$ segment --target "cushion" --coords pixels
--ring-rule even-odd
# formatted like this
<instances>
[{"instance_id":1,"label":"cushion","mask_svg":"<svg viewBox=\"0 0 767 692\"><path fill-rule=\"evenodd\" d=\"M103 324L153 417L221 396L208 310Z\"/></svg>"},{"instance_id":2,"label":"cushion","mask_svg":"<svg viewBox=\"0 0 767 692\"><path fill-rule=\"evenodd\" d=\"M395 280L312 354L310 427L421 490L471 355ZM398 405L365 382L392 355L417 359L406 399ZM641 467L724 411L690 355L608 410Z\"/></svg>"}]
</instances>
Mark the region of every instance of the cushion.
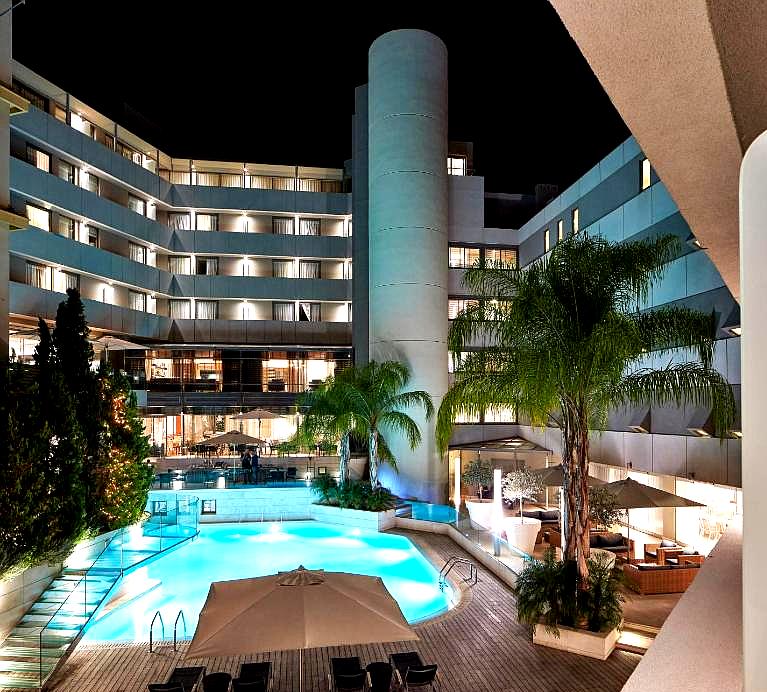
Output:
<instances>
[{"instance_id":1,"label":"cushion","mask_svg":"<svg viewBox=\"0 0 767 692\"><path fill-rule=\"evenodd\" d=\"M626 543L622 534L614 533L610 533L608 534L603 534L599 536L599 543L600 547L610 548L622 546Z\"/></svg>"},{"instance_id":2,"label":"cushion","mask_svg":"<svg viewBox=\"0 0 767 692\"><path fill-rule=\"evenodd\" d=\"M674 541L666 539L663 539L660 543L660 547L664 548L668 548L679 547Z\"/></svg>"},{"instance_id":3,"label":"cushion","mask_svg":"<svg viewBox=\"0 0 767 692\"><path fill-rule=\"evenodd\" d=\"M550 510L546 511L540 511L540 519L543 521L559 521L559 510Z\"/></svg>"},{"instance_id":4,"label":"cushion","mask_svg":"<svg viewBox=\"0 0 767 692\"><path fill-rule=\"evenodd\" d=\"M666 570L671 569L671 565L660 565L653 563L641 563L637 565L637 569L644 571L651 571Z\"/></svg>"},{"instance_id":5,"label":"cushion","mask_svg":"<svg viewBox=\"0 0 767 692\"><path fill-rule=\"evenodd\" d=\"M684 548L681 552L682 555L697 555L698 551L695 549L691 547L686 547L688 548Z\"/></svg>"},{"instance_id":6,"label":"cushion","mask_svg":"<svg viewBox=\"0 0 767 692\"><path fill-rule=\"evenodd\" d=\"M522 513L523 517L538 519L542 518L541 517L541 510L523 510Z\"/></svg>"},{"instance_id":7,"label":"cushion","mask_svg":"<svg viewBox=\"0 0 767 692\"><path fill-rule=\"evenodd\" d=\"M599 547L599 538L600 538L598 534L591 534L590 537L590 547L593 548Z\"/></svg>"},{"instance_id":8,"label":"cushion","mask_svg":"<svg viewBox=\"0 0 767 692\"><path fill-rule=\"evenodd\" d=\"M674 569L680 569L697 568L701 566L698 564L694 564L688 563L678 564L678 560L676 564L672 565L673 570Z\"/></svg>"}]
</instances>

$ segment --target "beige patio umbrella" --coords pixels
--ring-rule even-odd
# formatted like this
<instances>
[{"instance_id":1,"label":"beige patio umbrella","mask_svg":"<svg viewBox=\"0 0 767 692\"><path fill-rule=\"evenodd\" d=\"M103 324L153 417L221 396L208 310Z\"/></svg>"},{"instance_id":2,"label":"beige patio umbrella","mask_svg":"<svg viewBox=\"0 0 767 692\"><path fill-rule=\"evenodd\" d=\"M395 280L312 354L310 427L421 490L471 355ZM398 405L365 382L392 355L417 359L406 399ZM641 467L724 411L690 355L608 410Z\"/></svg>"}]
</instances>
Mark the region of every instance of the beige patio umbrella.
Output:
<instances>
[{"instance_id":1,"label":"beige patio umbrella","mask_svg":"<svg viewBox=\"0 0 767 692\"><path fill-rule=\"evenodd\" d=\"M262 577L212 583L195 632L187 657L207 657L245 655L270 651L299 649L300 664L299 679L301 690L303 686L303 649L333 646L366 644L420 639L405 619L397 603L379 577L345 573L308 570L301 566L295 570Z\"/></svg>"},{"instance_id":2,"label":"beige patio umbrella","mask_svg":"<svg viewBox=\"0 0 767 692\"><path fill-rule=\"evenodd\" d=\"M263 444L263 440L245 434L237 431L231 431L207 439L198 444L205 446L232 445L258 445Z\"/></svg>"},{"instance_id":3,"label":"beige patio umbrella","mask_svg":"<svg viewBox=\"0 0 767 692\"><path fill-rule=\"evenodd\" d=\"M537 475L540 480L542 485L546 487L561 487L563 483L563 473L562 464L536 469L530 469L530 473ZM605 485L605 481L588 475L587 480L589 486Z\"/></svg>"},{"instance_id":4,"label":"beige patio umbrella","mask_svg":"<svg viewBox=\"0 0 767 692\"><path fill-rule=\"evenodd\" d=\"M232 416L232 419L241 421L246 420L258 420L258 436L261 437L261 421L265 419L271 420L272 419L281 418L282 416L261 408L257 408L249 411Z\"/></svg>"}]
</instances>

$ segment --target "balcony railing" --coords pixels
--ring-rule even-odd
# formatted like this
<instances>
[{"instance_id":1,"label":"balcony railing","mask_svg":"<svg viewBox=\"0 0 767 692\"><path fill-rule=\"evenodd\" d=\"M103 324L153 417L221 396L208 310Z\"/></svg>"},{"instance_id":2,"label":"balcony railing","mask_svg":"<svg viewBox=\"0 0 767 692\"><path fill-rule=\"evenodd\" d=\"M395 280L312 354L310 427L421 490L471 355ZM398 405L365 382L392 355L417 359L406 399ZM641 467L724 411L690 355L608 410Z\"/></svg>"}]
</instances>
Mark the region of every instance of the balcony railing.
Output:
<instances>
[{"instance_id":1,"label":"balcony railing","mask_svg":"<svg viewBox=\"0 0 767 692\"><path fill-rule=\"evenodd\" d=\"M214 187L315 192L343 192L343 186L340 180L277 176L253 175L245 173L238 174L219 172L185 171L176 171L161 169L159 175L172 184Z\"/></svg>"}]
</instances>

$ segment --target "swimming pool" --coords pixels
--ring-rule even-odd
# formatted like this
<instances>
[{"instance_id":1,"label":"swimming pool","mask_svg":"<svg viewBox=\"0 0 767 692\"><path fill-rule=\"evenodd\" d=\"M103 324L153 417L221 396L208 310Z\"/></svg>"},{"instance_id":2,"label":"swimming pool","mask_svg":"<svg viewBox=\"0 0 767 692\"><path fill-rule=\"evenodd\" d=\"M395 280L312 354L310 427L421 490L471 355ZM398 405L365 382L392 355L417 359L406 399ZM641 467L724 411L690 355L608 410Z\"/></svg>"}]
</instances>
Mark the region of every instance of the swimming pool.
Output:
<instances>
[{"instance_id":1,"label":"swimming pool","mask_svg":"<svg viewBox=\"0 0 767 692\"><path fill-rule=\"evenodd\" d=\"M410 623L444 613L453 603L454 594L449 586L440 589L437 570L406 537L325 524L311 521L281 523L217 524L202 525L197 539L125 576L117 591L89 625L83 639L90 642L148 641L151 621L156 611L161 611L166 638L172 637L173 624L179 611L183 609L187 635L192 636L211 582L272 574L293 569L301 564L310 569L351 572L381 577ZM160 628L157 624L153 636L160 638Z\"/></svg>"},{"instance_id":2,"label":"swimming pool","mask_svg":"<svg viewBox=\"0 0 767 692\"><path fill-rule=\"evenodd\" d=\"M414 501L410 503L412 507L412 519L421 520L443 523L452 523L457 521L457 513L455 508L450 505L441 505Z\"/></svg>"}]
</instances>

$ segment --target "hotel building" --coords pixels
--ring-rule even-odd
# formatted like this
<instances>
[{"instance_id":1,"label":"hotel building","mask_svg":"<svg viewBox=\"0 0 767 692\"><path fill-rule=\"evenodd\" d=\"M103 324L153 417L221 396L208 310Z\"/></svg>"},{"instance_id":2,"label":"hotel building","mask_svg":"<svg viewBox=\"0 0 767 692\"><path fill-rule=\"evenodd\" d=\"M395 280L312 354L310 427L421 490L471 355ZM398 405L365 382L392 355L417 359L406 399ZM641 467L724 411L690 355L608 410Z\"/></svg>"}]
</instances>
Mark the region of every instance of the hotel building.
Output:
<instances>
[{"instance_id":1,"label":"hotel building","mask_svg":"<svg viewBox=\"0 0 767 692\"><path fill-rule=\"evenodd\" d=\"M295 427L295 397L352 362L398 357L411 365L413 387L427 389L438 403L451 378L446 339L450 320L472 297L460 283L465 269L481 257L525 266L541 258L572 233L598 234L614 242L670 233L679 237L681 249L641 310L676 303L716 313L719 327L715 363L740 395L740 321L738 305L636 141L631 137L560 194L541 206L533 195L486 193L483 178L473 173L472 145L447 141L447 52L440 39L421 31L398 31L381 36L370 49L369 83L356 90L352 160L337 169L172 158L21 65L13 63L13 91L30 101L30 109L10 120L10 182L12 211L29 219L29 227L10 235L10 345L21 359L31 358L37 317L51 321L67 287L79 287L97 348L131 376L153 445L166 454L180 454L214 431L235 428L230 416L259 406L283 415L280 419L262 421L262 438L285 439ZM649 407L612 414L606 430L593 435L592 458L596 471L611 480L629 471L662 488L679 491L686 482L702 501L740 502L740 423L723 443L713 437L707 410ZM384 478L400 494L434 500L447 498L449 467L434 449L432 425L422 421L425 441L413 454L393 444L401 459L399 475ZM515 419L513 411L500 411L456 426L456 444L520 436L557 454L559 430L536 430Z\"/></svg>"}]
</instances>

